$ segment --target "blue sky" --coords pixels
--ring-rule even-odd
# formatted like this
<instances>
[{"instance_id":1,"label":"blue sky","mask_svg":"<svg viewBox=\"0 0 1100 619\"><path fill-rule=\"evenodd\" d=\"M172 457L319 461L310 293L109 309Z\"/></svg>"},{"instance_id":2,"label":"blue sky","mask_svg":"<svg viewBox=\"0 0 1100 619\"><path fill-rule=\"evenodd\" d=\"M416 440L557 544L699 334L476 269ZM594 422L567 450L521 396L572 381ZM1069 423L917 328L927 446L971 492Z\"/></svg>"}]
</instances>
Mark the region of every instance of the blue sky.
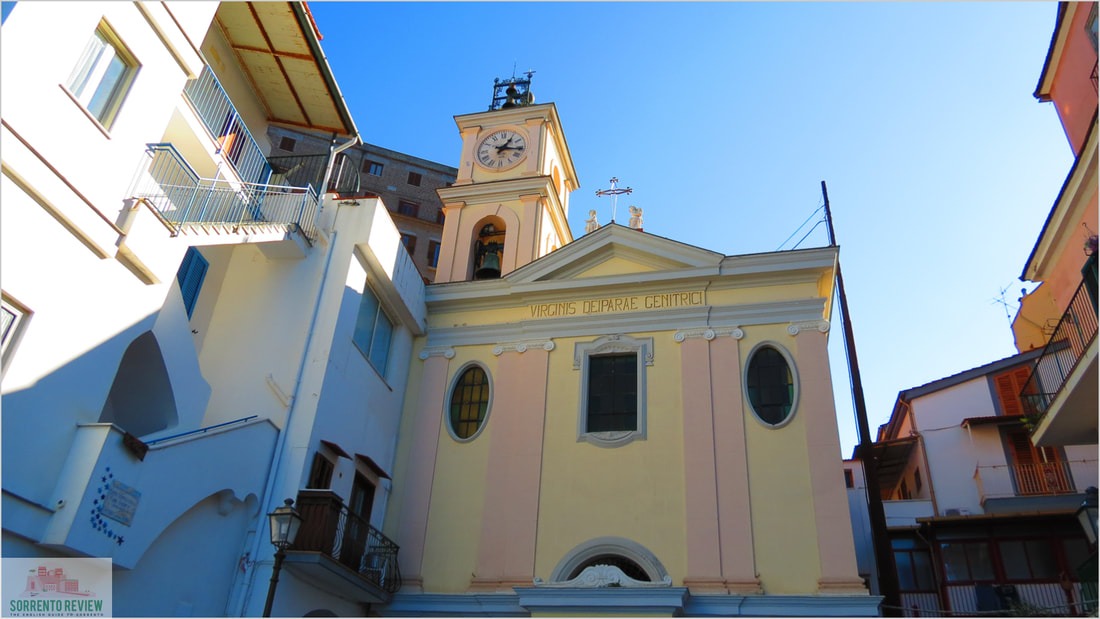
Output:
<instances>
[{"instance_id":1,"label":"blue sky","mask_svg":"<svg viewBox=\"0 0 1100 619\"><path fill-rule=\"evenodd\" d=\"M625 223L629 203L642 207L646 231L730 255L789 249L819 217L783 244L822 203L820 181L828 186L872 429L886 421L899 392L1015 353L1001 290L1014 316L1021 286L1017 279L1073 158L1054 108L1033 98L1058 10L1054 2L909 3L589 2L392 3L310 2L331 65L365 142L456 166L461 144L452 116L487 110L494 78L535 69L532 91L538 103L556 103L582 187L571 196L570 225L581 236L588 210L596 208L601 224L611 219L611 202L594 194L614 176L635 191L618 204L617 221ZM835 313L830 347L843 454L857 442L839 322ZM801 248L827 244L823 224L802 241Z\"/></svg>"}]
</instances>

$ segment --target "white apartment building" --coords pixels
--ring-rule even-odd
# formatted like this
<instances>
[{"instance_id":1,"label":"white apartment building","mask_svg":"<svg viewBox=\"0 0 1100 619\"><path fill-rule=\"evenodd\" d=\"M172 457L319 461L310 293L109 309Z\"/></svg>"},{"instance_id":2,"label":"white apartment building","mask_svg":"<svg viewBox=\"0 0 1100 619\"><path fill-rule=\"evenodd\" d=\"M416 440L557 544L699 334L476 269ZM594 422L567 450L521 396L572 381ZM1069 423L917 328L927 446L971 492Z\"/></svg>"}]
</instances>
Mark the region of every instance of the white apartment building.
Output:
<instances>
[{"instance_id":1,"label":"white apartment building","mask_svg":"<svg viewBox=\"0 0 1100 619\"><path fill-rule=\"evenodd\" d=\"M412 339L425 328L424 285L380 199L316 194L310 188L282 185L269 164L268 127L287 125L339 135L334 151L359 143L358 133L322 52L308 8L302 3L133 2L19 2L2 25L2 178L0 182L0 285L3 295L2 437L3 557L111 557L115 614L122 616L258 616L263 610L273 563L267 514L291 498L304 520L298 539L286 554L272 615L364 615L371 604L385 602L400 583L395 546L381 534Z\"/></svg>"}]
</instances>

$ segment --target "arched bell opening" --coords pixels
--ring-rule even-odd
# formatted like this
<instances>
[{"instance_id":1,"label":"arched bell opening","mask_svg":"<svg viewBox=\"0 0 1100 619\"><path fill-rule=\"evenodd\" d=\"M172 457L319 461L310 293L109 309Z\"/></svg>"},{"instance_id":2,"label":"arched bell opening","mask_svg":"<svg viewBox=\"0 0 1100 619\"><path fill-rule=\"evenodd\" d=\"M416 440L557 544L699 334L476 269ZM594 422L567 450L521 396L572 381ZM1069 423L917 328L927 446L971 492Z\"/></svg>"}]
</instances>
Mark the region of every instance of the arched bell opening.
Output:
<instances>
[{"instance_id":1,"label":"arched bell opening","mask_svg":"<svg viewBox=\"0 0 1100 619\"><path fill-rule=\"evenodd\" d=\"M473 280L497 279L501 277L506 235L506 226L500 218L494 217L488 217L475 226L476 234L473 245Z\"/></svg>"}]
</instances>

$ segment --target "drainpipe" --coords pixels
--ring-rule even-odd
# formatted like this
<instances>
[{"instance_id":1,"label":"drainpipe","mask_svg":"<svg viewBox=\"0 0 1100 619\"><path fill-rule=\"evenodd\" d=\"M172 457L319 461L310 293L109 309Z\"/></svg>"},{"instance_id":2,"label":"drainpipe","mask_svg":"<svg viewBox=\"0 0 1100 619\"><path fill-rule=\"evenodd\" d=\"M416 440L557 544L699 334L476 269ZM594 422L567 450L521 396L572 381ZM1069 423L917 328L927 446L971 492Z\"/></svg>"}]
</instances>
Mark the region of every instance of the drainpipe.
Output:
<instances>
[{"instance_id":1,"label":"drainpipe","mask_svg":"<svg viewBox=\"0 0 1100 619\"><path fill-rule=\"evenodd\" d=\"M357 133L352 139L339 146L330 145L330 155L322 182L321 186L318 193L323 196L327 191L328 185L337 156L344 151L362 142L361 138Z\"/></svg>"},{"instance_id":2,"label":"drainpipe","mask_svg":"<svg viewBox=\"0 0 1100 619\"><path fill-rule=\"evenodd\" d=\"M260 521L249 552L245 555L251 563L247 569L250 573L243 576L243 582L233 590L244 590L230 615L242 618L255 582L255 565L259 560L264 542L269 541L261 534L267 529L267 513L272 510L264 508L270 502L275 485L275 481L282 472L283 456L290 431L290 424L298 407L298 397L305 374L313 339L313 333L317 328L317 319L321 311L321 302L324 297L324 285L328 284L329 272L337 243L337 234L334 217L332 223L332 234L329 238L329 252L324 261L324 268L321 273L321 279L306 335L306 344L301 354L301 360L298 364L298 373L290 399L290 405L272 457L271 465L267 467L267 479L264 485L264 492L260 499L261 513L256 517ZM332 172L332 165L336 155L362 141L357 133L353 139L331 150L328 167L324 173L324 184L328 185L328 179ZM321 205L324 206L324 192L321 191ZM337 205L337 218L341 208ZM278 497L275 502L281 501L284 497Z\"/></svg>"}]
</instances>

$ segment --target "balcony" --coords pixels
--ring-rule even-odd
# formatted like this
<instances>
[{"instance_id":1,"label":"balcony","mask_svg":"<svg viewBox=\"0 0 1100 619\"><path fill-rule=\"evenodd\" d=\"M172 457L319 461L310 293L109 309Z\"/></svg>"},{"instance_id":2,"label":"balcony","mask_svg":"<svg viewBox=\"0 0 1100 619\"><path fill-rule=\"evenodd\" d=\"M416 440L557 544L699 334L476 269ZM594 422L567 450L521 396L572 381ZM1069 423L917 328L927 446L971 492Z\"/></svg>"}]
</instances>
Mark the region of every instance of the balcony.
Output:
<instances>
[{"instance_id":1,"label":"balcony","mask_svg":"<svg viewBox=\"0 0 1100 619\"><path fill-rule=\"evenodd\" d=\"M264 154L244 123L232 102L210 68L206 66L198 78L188 81L184 89L184 94L204 126L218 145L218 150L232 166L242 181L253 183L267 183L271 168Z\"/></svg>"},{"instance_id":2,"label":"balcony","mask_svg":"<svg viewBox=\"0 0 1100 619\"><path fill-rule=\"evenodd\" d=\"M275 175L279 175L285 184L304 187L308 186L320 190L329 159L329 154L277 156L268 159ZM344 153L339 153L327 187L323 193L333 192L348 195L360 195L360 177L356 163Z\"/></svg>"},{"instance_id":3,"label":"balcony","mask_svg":"<svg viewBox=\"0 0 1100 619\"><path fill-rule=\"evenodd\" d=\"M336 494L327 490L301 490L295 505L303 519L299 533L285 560L288 569L324 586L334 594L366 603L387 603L402 584L397 560L398 546L360 517L352 513Z\"/></svg>"},{"instance_id":4,"label":"balcony","mask_svg":"<svg viewBox=\"0 0 1100 619\"><path fill-rule=\"evenodd\" d=\"M1097 303L1094 295L1095 283L1087 277L1078 288L1036 363L1021 393L1029 423L1033 428L1032 440L1036 445L1093 444L1097 443L1097 362Z\"/></svg>"},{"instance_id":5,"label":"balcony","mask_svg":"<svg viewBox=\"0 0 1100 619\"><path fill-rule=\"evenodd\" d=\"M979 465L972 476L977 486L981 503L987 513L1044 507L1050 509L1061 507L1072 509L1079 505L1081 501L1077 488L1095 483L1097 459L1060 462L1017 464ZM1035 499L1042 497L1041 503L1037 503Z\"/></svg>"},{"instance_id":6,"label":"balcony","mask_svg":"<svg viewBox=\"0 0 1100 619\"><path fill-rule=\"evenodd\" d=\"M309 242L315 239L314 220L318 210L318 195L312 188L260 184L201 178L171 144L149 144L130 196L147 202L177 235L187 226L226 227L235 233L245 229L254 230L265 227L277 227L299 231Z\"/></svg>"}]
</instances>

